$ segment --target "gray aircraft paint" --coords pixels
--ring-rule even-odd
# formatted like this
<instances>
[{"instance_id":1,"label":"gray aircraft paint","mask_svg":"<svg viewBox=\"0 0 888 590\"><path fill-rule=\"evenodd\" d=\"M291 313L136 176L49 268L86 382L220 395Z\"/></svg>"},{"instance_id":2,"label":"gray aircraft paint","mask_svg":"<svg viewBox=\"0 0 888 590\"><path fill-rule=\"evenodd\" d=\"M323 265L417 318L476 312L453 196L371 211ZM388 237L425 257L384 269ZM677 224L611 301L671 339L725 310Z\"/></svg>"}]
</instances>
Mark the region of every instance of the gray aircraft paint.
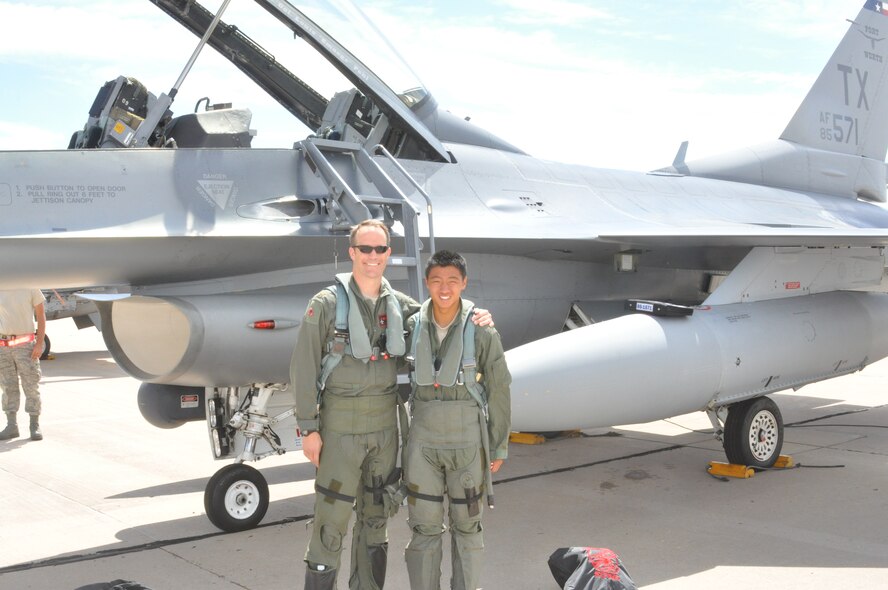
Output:
<instances>
[{"instance_id":1,"label":"gray aircraft paint","mask_svg":"<svg viewBox=\"0 0 888 590\"><path fill-rule=\"evenodd\" d=\"M414 128L431 127L454 162L399 160L433 198L436 245L465 252L470 264L469 298L493 311L506 348L530 346L539 363L526 365L515 357L516 424L535 430L532 416L547 416L537 424L599 425L634 416L628 408L647 399L615 396L614 405L595 404L596 388L570 389L583 365L609 371L590 355L608 330L647 322L633 336L644 340L653 321L668 335L675 320L608 319L623 315L622 301L635 297L701 305L711 295L706 282L734 271L751 252L803 247L824 268L831 248L867 249L885 266L880 248L888 243L888 211L877 201L884 200L884 146L888 132L885 92L876 93L887 64L846 59L836 52L781 140L766 147L644 174L540 161L425 104L421 119L402 114ZM321 212L330 197L325 183L314 174L302 149L151 149L0 152L0 286L34 285L49 288L110 287L133 295L100 300L105 339L117 362L137 378L154 383L205 386L232 386L285 381L298 321L310 295L331 282L334 271L348 269L347 236L331 231L329 217ZM827 344L789 380L772 382L785 388L835 375L827 368L845 360L852 371L887 354L879 344L850 329L848 338ZM862 326L861 305L878 326L888 313L880 303L860 304L859 296L819 297L819 320L849 310ZM885 16L863 9L839 47L846 53L883 51L876 43L857 32L859 27L887 28ZM643 415L651 419L724 402L718 387L709 386ZM729 305L762 305L760 314L777 319L808 305L814 291L801 289L784 304L759 295ZM358 193L377 190L356 169L349 155L330 155L331 163ZM420 210L419 231L427 231L423 199L386 159L375 158ZM883 291L880 279L868 271L862 284L837 270L829 290L863 289ZM844 124L844 116L854 117L857 144L819 139L821 130ZM600 324L558 337L574 304ZM634 272L615 272L614 256L622 251L638 257ZM783 345L767 336L764 321L747 338L749 346ZM786 284L801 283L792 264L782 266L773 280ZM268 318L283 320L284 329L257 331L249 323ZM557 388L573 392L554 405L546 393ZM741 367L742 376L753 384L768 376ZM763 392L747 384L732 391L753 397ZM389 272L396 286L405 286L403 268ZM706 328L730 340L731 326ZM850 359L843 352L851 344L866 347ZM811 113L841 114L825 122ZM570 368L559 368L564 357L574 360ZM669 352L685 359L681 346Z\"/></svg>"}]
</instances>

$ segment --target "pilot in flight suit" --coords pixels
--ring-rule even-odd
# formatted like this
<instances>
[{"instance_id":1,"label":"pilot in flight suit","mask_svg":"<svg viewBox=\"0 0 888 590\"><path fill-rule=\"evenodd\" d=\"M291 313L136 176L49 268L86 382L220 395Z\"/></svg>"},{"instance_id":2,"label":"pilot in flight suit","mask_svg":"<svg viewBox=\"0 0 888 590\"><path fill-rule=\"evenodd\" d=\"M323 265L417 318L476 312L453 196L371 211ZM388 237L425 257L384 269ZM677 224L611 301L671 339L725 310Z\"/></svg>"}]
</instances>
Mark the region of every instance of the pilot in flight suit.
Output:
<instances>
[{"instance_id":1,"label":"pilot in flight suit","mask_svg":"<svg viewBox=\"0 0 888 590\"><path fill-rule=\"evenodd\" d=\"M431 297L410 320L413 395L410 404L412 418L404 464L410 526L413 534L405 553L411 590L438 590L440 586L443 534L447 529L444 523L444 494L448 495L452 564L451 589L472 590L478 587L482 563L483 542L481 521L483 496L492 497L490 472L498 470L507 455L510 426L510 377L499 335L493 327L475 329L468 320L472 307L472 302L459 298L467 283L465 260L459 254L440 250L430 258L426 270L426 283Z\"/></svg>"},{"instance_id":2,"label":"pilot in flight suit","mask_svg":"<svg viewBox=\"0 0 888 590\"><path fill-rule=\"evenodd\" d=\"M344 540L353 506L356 514L353 536L349 588L373 589L383 588L387 557L387 520L389 513L384 485L399 474L395 471L398 445L397 408L397 356L404 355L404 319L418 310L418 302L391 288L382 276L389 253L389 229L379 221L366 221L352 228L349 253L353 261L353 273L337 274L335 287L321 291L311 300L303 318L291 364L291 379L305 454L317 466L315 508L312 536L306 554L305 589L334 589ZM347 301L347 328L336 329L338 294Z\"/></svg>"}]
</instances>

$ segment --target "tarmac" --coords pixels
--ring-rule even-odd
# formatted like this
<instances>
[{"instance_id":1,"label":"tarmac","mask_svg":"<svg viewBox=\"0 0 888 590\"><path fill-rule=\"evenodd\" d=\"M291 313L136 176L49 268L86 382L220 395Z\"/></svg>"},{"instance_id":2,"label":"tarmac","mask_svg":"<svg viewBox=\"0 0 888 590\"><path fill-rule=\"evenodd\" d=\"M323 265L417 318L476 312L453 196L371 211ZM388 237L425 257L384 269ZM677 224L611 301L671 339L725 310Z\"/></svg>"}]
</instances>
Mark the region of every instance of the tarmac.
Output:
<instances>
[{"instance_id":1,"label":"tarmac","mask_svg":"<svg viewBox=\"0 0 888 590\"><path fill-rule=\"evenodd\" d=\"M855 374L773 396L787 425L783 453L792 456L800 468L759 472L750 479L719 480L706 473L707 462L726 460L702 412L653 423L586 432L536 445L510 445L510 458L495 478L496 509L485 512L486 565L483 589L558 589L546 561L558 547L606 547L617 553L638 587L652 590L780 588L785 590L819 588L888 589L888 360ZM301 589L313 502L313 468L298 452L256 463L270 483L271 504L261 526L241 533L222 533L204 517L203 494L207 479L226 463L213 461L203 421L168 430L157 429L143 420L135 403L138 384L115 365L96 330L77 331L68 319L48 323L55 359L43 361L43 442L20 438L0 444L0 590L68 590L119 579L135 581L152 590ZM402 551L409 539L405 509L391 521L388 589L408 589ZM449 556L445 555L443 587L449 584ZM19 422L27 435L27 417L20 413Z\"/></svg>"}]
</instances>

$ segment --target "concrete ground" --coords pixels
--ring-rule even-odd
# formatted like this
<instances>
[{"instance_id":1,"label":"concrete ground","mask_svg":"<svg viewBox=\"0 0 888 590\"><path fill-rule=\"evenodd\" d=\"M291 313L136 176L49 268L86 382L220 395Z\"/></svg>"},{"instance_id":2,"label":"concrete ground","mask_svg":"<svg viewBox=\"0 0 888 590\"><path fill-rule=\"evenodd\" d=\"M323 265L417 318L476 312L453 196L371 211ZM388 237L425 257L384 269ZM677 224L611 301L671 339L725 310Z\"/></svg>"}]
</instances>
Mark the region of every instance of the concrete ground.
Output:
<instances>
[{"instance_id":1,"label":"concrete ground","mask_svg":"<svg viewBox=\"0 0 888 590\"><path fill-rule=\"evenodd\" d=\"M586 433L536 446L511 445L510 458L496 478L496 510L485 513L486 565L484 589L557 589L545 561L555 548L573 546L607 547L618 553L638 586L650 590L844 587L866 589L888 588L888 361L854 375L774 396L788 425L784 453L792 455L802 468L758 473L752 479L720 481L705 473L708 460L725 460L719 443L704 431L711 427L702 413L654 423ZM191 423L174 430L160 430L143 421L136 406L137 383L115 365L95 330L77 332L67 320L49 323L55 359L43 362L44 442L22 438L0 444L0 590L68 590L117 579L134 580L151 589L278 589L302 587L303 561L312 509L313 469L297 452L257 463L270 483L271 505L261 527L243 533L221 534L203 515L203 489L208 478L223 465L212 460L204 423ZM390 524L391 550L387 588L408 588L402 553L408 534L404 511Z\"/></svg>"}]
</instances>

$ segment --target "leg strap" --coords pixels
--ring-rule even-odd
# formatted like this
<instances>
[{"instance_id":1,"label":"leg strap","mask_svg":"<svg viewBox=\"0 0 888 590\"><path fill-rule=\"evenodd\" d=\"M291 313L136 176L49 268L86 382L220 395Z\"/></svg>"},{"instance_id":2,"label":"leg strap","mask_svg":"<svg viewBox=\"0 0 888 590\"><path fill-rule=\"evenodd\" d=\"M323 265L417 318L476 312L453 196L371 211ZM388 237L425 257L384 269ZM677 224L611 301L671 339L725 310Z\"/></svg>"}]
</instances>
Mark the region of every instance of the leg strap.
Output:
<instances>
[{"instance_id":1,"label":"leg strap","mask_svg":"<svg viewBox=\"0 0 888 590\"><path fill-rule=\"evenodd\" d=\"M455 498L451 497L451 502L455 504L466 504L468 508L468 512L469 516L475 516L480 513L479 506L479 502L483 497L483 490L475 488L464 488L465 498Z\"/></svg>"},{"instance_id":2,"label":"leg strap","mask_svg":"<svg viewBox=\"0 0 888 590\"><path fill-rule=\"evenodd\" d=\"M330 488L327 488L315 483L315 490L326 497L325 501L332 503L333 501L338 500L353 504L356 499L355 497L346 495L339 492L342 483L334 479L331 483Z\"/></svg>"},{"instance_id":3,"label":"leg strap","mask_svg":"<svg viewBox=\"0 0 888 590\"><path fill-rule=\"evenodd\" d=\"M386 493L388 493L386 487L399 482L401 477L401 468L395 468L389 475L385 481L381 476L373 476L373 486L364 486L364 491L373 494L373 504L380 505L384 503L383 498Z\"/></svg>"},{"instance_id":4,"label":"leg strap","mask_svg":"<svg viewBox=\"0 0 888 590\"><path fill-rule=\"evenodd\" d=\"M426 501L443 503L443 496L438 496L420 493L417 486L413 484L408 484L406 492L409 497L417 499L426 500Z\"/></svg>"}]
</instances>

